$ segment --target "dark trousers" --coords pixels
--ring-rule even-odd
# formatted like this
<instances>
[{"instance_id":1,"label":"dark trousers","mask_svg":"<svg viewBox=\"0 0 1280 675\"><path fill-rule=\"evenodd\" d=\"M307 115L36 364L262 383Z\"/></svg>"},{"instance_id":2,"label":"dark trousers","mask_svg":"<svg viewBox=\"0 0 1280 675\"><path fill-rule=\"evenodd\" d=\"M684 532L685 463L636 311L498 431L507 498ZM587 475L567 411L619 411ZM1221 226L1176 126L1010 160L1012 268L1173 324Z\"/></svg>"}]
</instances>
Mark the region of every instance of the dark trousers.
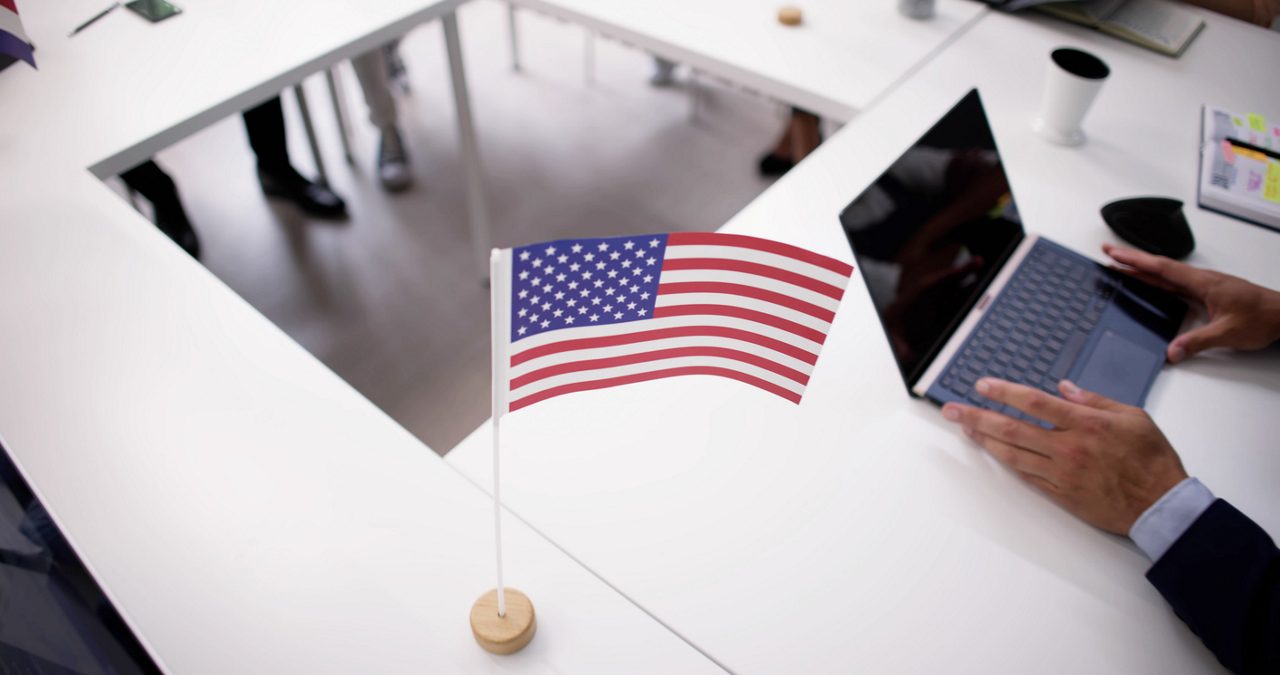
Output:
<instances>
[{"instance_id":1,"label":"dark trousers","mask_svg":"<svg viewBox=\"0 0 1280 675\"><path fill-rule=\"evenodd\" d=\"M284 117L280 98L278 96L242 113L243 119L251 147L257 157L258 167L264 171L277 174L287 174L290 166L287 150ZM152 159L120 174L121 179L131 188L150 201L158 213L182 208L175 182Z\"/></svg>"}]
</instances>

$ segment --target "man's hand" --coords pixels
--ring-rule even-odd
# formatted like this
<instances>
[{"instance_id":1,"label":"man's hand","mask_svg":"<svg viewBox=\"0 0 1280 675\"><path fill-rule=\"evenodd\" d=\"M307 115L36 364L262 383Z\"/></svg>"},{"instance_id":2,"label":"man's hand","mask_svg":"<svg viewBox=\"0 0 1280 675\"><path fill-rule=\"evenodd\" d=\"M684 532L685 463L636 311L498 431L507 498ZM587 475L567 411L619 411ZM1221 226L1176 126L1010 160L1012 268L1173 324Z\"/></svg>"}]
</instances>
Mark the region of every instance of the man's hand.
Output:
<instances>
[{"instance_id":1,"label":"man's hand","mask_svg":"<svg viewBox=\"0 0 1280 675\"><path fill-rule=\"evenodd\" d=\"M1253 350L1265 348L1280 338L1280 293L1223 273L1197 268L1163 257L1107 244L1102 249L1133 276L1202 303L1207 308L1210 320L1207 324L1184 333L1169 344L1167 359L1174 364L1205 349L1224 347L1242 350Z\"/></svg>"},{"instance_id":2,"label":"man's hand","mask_svg":"<svg viewBox=\"0 0 1280 675\"><path fill-rule=\"evenodd\" d=\"M993 412L955 403L947 403L942 410L946 419L961 424L965 432L989 453L1077 517L1108 532L1127 535L1137 518L1165 493L1187 477L1177 454L1145 411L1084 390L1065 380L1058 387L1064 398L1055 397L1039 390L993 378L983 378L977 382L977 392L994 401L1006 404L1058 427L1052 431Z\"/></svg>"}]
</instances>

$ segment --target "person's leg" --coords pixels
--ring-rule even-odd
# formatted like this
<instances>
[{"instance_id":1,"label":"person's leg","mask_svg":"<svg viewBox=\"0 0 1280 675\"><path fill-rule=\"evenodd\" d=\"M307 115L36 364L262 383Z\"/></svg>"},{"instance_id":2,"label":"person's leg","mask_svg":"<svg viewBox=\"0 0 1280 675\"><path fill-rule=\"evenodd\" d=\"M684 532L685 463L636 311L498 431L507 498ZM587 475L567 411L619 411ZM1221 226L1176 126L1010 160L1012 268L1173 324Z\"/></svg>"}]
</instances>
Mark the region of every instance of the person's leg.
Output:
<instances>
[{"instance_id":1,"label":"person's leg","mask_svg":"<svg viewBox=\"0 0 1280 675\"><path fill-rule=\"evenodd\" d=\"M367 104L370 121L380 132L380 140L377 162L378 174L385 189L396 191L407 188L412 179L408 166L408 159L397 125L396 103L391 93L387 66L383 50L379 47L351 60Z\"/></svg>"},{"instance_id":2,"label":"person's leg","mask_svg":"<svg viewBox=\"0 0 1280 675\"><path fill-rule=\"evenodd\" d=\"M816 115L802 109L793 107L786 126L780 138L771 151L762 156L758 164L760 173L766 176L779 176L789 171L792 167L815 149L822 143L820 120Z\"/></svg>"},{"instance_id":3,"label":"person's leg","mask_svg":"<svg viewBox=\"0 0 1280 675\"><path fill-rule=\"evenodd\" d=\"M264 192L267 196L281 197L290 201L309 214L322 217L341 217L346 215L346 206L341 198L326 186L308 180L294 169L288 157L287 140L281 99L277 96L251 109L245 111L242 115L251 146L257 158L258 176Z\"/></svg>"},{"instance_id":4,"label":"person's leg","mask_svg":"<svg viewBox=\"0 0 1280 675\"><path fill-rule=\"evenodd\" d=\"M199 258L199 240L186 214L174 181L152 159L120 174L120 178L132 189L140 194L152 204L156 226L182 248L194 257Z\"/></svg>"},{"instance_id":5,"label":"person's leg","mask_svg":"<svg viewBox=\"0 0 1280 675\"><path fill-rule=\"evenodd\" d=\"M657 56L653 56L653 71L649 81L652 86L659 87L667 87L675 84L674 72L677 66L676 62Z\"/></svg>"}]
</instances>

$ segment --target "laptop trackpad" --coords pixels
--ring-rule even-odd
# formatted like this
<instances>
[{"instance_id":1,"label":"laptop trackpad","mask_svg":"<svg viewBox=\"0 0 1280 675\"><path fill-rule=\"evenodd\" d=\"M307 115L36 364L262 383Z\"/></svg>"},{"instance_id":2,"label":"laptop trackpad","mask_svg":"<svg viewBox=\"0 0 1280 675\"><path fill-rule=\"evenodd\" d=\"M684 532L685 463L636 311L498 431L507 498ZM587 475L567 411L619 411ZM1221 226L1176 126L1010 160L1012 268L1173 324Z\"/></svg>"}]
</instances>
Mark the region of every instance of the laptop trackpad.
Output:
<instances>
[{"instance_id":1,"label":"laptop trackpad","mask_svg":"<svg viewBox=\"0 0 1280 675\"><path fill-rule=\"evenodd\" d=\"M1138 345L1114 332L1106 331L1089 357L1076 382L1078 386L1130 405L1139 405L1144 398L1153 374L1163 360L1163 355Z\"/></svg>"}]
</instances>

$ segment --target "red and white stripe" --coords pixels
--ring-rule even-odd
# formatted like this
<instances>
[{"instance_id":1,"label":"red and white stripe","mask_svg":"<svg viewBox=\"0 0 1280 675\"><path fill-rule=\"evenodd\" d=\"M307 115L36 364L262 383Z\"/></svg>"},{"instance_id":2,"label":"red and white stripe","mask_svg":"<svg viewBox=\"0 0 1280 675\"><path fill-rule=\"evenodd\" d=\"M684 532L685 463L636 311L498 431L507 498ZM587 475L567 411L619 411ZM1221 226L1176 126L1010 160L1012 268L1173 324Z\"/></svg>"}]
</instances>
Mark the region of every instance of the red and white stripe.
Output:
<instances>
[{"instance_id":1,"label":"red and white stripe","mask_svg":"<svg viewBox=\"0 0 1280 675\"><path fill-rule=\"evenodd\" d=\"M704 374L739 380L799 403L853 268L848 264L786 244L746 236L714 233L674 233L669 235L653 318L626 323L552 331L524 338L508 346L509 412L563 394L681 375Z\"/></svg>"}]
</instances>

